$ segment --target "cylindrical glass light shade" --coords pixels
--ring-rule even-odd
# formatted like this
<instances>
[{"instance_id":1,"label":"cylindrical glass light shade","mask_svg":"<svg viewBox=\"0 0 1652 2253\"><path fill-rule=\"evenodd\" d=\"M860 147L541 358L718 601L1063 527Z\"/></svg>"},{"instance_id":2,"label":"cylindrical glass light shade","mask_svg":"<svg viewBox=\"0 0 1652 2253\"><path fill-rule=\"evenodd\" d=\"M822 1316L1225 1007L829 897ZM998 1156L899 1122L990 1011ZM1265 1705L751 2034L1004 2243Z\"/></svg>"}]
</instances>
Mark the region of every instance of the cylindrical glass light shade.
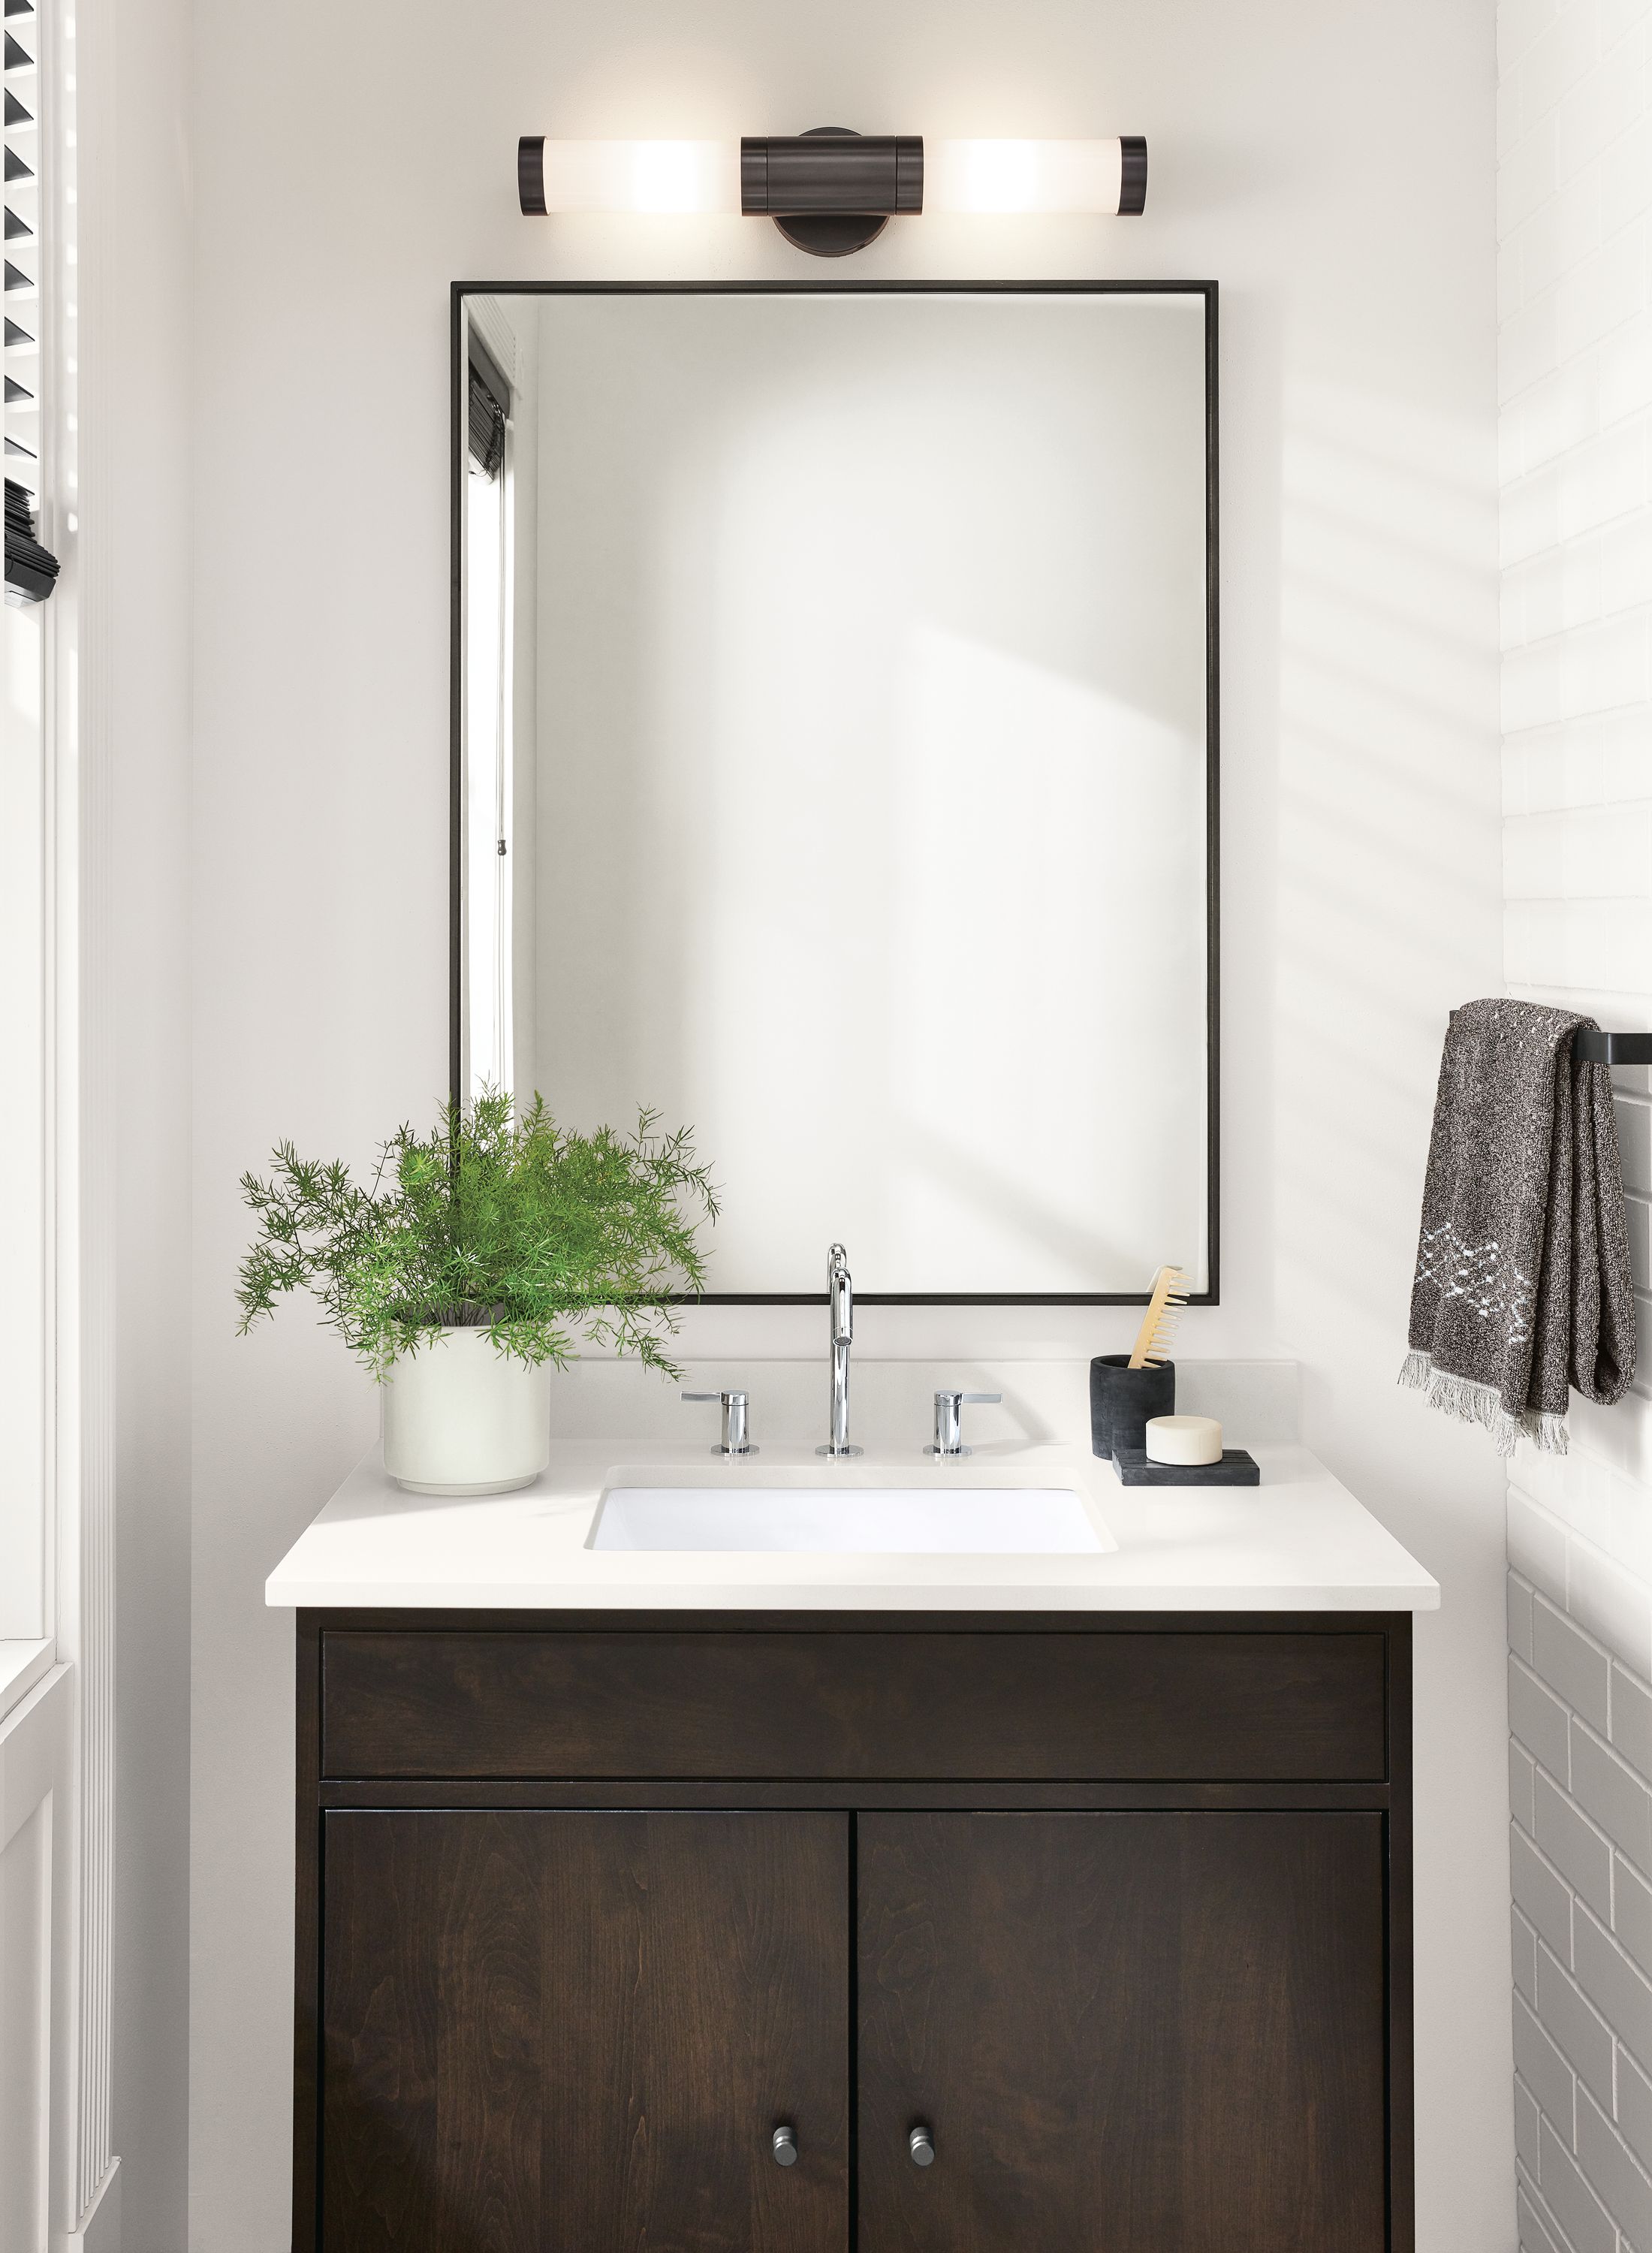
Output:
<instances>
[{"instance_id":1,"label":"cylindrical glass light shade","mask_svg":"<svg viewBox=\"0 0 1652 2253\"><path fill-rule=\"evenodd\" d=\"M522 204L525 211L659 213L738 213L741 209L739 143L698 141L556 141L522 143ZM536 164L540 201L531 201Z\"/></svg>"},{"instance_id":2,"label":"cylindrical glass light shade","mask_svg":"<svg viewBox=\"0 0 1652 2253\"><path fill-rule=\"evenodd\" d=\"M981 213L1140 213L1145 198L1146 144L1133 136L1129 140L942 140L928 143L924 203L929 211Z\"/></svg>"},{"instance_id":3,"label":"cylindrical glass light shade","mask_svg":"<svg viewBox=\"0 0 1652 2253\"><path fill-rule=\"evenodd\" d=\"M1147 143L1140 136L1096 140L941 140L927 145L916 136L811 136L788 139L747 139L744 210L774 215L799 211L860 211L848 198L861 186L869 213L931 211L982 213L1140 213L1146 205ZM742 210L742 143L720 141L562 141L525 136L519 143L519 195L523 213L737 213ZM801 195L795 175L805 175L806 201L788 200L787 181ZM890 180L866 185L882 164Z\"/></svg>"}]
</instances>

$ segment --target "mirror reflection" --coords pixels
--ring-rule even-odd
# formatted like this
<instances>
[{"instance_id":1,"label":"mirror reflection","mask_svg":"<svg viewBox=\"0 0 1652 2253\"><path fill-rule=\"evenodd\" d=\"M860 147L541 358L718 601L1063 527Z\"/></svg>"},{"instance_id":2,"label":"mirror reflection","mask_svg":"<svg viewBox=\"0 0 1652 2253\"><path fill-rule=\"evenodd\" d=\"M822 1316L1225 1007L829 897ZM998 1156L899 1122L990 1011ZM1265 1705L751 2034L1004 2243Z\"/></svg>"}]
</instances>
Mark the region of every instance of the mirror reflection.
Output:
<instances>
[{"instance_id":1,"label":"mirror reflection","mask_svg":"<svg viewBox=\"0 0 1652 2253\"><path fill-rule=\"evenodd\" d=\"M560 1120L581 1128L654 1106L712 1161L724 1210L709 1243L712 1295L819 1296L824 1244L851 1244L862 1297L1139 1297L1161 1262L1178 1261L1201 1294L1211 1282L1210 666L1207 294L1171 289L547 290L460 296L457 1067L463 1086L540 1091Z\"/></svg>"}]
</instances>

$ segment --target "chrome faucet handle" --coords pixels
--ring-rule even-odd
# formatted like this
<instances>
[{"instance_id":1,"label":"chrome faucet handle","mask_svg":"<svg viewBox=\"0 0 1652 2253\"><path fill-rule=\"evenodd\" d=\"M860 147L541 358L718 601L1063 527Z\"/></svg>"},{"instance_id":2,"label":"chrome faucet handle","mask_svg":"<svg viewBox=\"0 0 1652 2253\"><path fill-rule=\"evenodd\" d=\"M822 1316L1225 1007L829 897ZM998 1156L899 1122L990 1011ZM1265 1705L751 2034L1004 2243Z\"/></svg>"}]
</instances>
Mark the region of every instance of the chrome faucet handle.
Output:
<instances>
[{"instance_id":1,"label":"chrome faucet handle","mask_svg":"<svg viewBox=\"0 0 1652 2253\"><path fill-rule=\"evenodd\" d=\"M972 1392L956 1389L940 1389L934 1394L934 1440L923 1452L940 1457L956 1458L973 1452L961 1440L961 1407L967 1404L997 1404L1002 1401L1001 1392Z\"/></svg>"},{"instance_id":2,"label":"chrome faucet handle","mask_svg":"<svg viewBox=\"0 0 1652 2253\"><path fill-rule=\"evenodd\" d=\"M749 1444L748 1419L749 1396L745 1390L731 1389L716 1392L684 1392L680 1397L686 1402L719 1402L721 1407L721 1441L710 1451L717 1456L750 1456L759 1451Z\"/></svg>"}]
</instances>

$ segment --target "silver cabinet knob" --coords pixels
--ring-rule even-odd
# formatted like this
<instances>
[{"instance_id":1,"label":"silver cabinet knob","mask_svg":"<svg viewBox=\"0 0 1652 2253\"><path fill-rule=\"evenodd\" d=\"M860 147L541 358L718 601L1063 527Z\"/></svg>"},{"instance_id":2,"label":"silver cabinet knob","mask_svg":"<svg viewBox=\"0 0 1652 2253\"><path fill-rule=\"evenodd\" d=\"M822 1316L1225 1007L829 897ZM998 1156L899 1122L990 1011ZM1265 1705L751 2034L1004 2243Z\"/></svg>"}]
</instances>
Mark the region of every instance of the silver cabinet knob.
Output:
<instances>
[{"instance_id":1,"label":"silver cabinet knob","mask_svg":"<svg viewBox=\"0 0 1652 2253\"><path fill-rule=\"evenodd\" d=\"M910 2130L908 2139L910 2154L913 2163L921 2167L927 2167L934 2162L935 2149L931 2130L926 2125L920 2124Z\"/></svg>"},{"instance_id":2,"label":"silver cabinet knob","mask_svg":"<svg viewBox=\"0 0 1652 2253\"><path fill-rule=\"evenodd\" d=\"M771 2140L772 2153L776 2163L784 2167L790 2167L797 2163L798 2154L794 2128L789 2124L783 2124L774 2130Z\"/></svg>"}]
</instances>

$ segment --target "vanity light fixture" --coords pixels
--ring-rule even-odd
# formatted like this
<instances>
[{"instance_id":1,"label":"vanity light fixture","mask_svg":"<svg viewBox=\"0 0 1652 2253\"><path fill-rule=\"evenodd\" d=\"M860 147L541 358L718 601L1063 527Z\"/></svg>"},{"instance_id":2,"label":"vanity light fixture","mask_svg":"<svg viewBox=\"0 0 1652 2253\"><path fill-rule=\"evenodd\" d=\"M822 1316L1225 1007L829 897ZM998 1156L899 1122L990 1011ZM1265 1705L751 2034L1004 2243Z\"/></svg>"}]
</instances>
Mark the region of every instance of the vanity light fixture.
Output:
<instances>
[{"instance_id":1,"label":"vanity light fixture","mask_svg":"<svg viewBox=\"0 0 1652 2253\"><path fill-rule=\"evenodd\" d=\"M978 214L1077 213L1138 216L1146 207L1147 143L1139 135L1098 140L953 139L930 144L918 136L862 136L848 129L822 128L799 136L749 136L740 141L562 141L524 136L519 143L518 196L525 215L582 210L645 213L732 213L770 217L793 246L820 256L845 255L863 248L881 234L889 217L937 211Z\"/></svg>"}]
</instances>

